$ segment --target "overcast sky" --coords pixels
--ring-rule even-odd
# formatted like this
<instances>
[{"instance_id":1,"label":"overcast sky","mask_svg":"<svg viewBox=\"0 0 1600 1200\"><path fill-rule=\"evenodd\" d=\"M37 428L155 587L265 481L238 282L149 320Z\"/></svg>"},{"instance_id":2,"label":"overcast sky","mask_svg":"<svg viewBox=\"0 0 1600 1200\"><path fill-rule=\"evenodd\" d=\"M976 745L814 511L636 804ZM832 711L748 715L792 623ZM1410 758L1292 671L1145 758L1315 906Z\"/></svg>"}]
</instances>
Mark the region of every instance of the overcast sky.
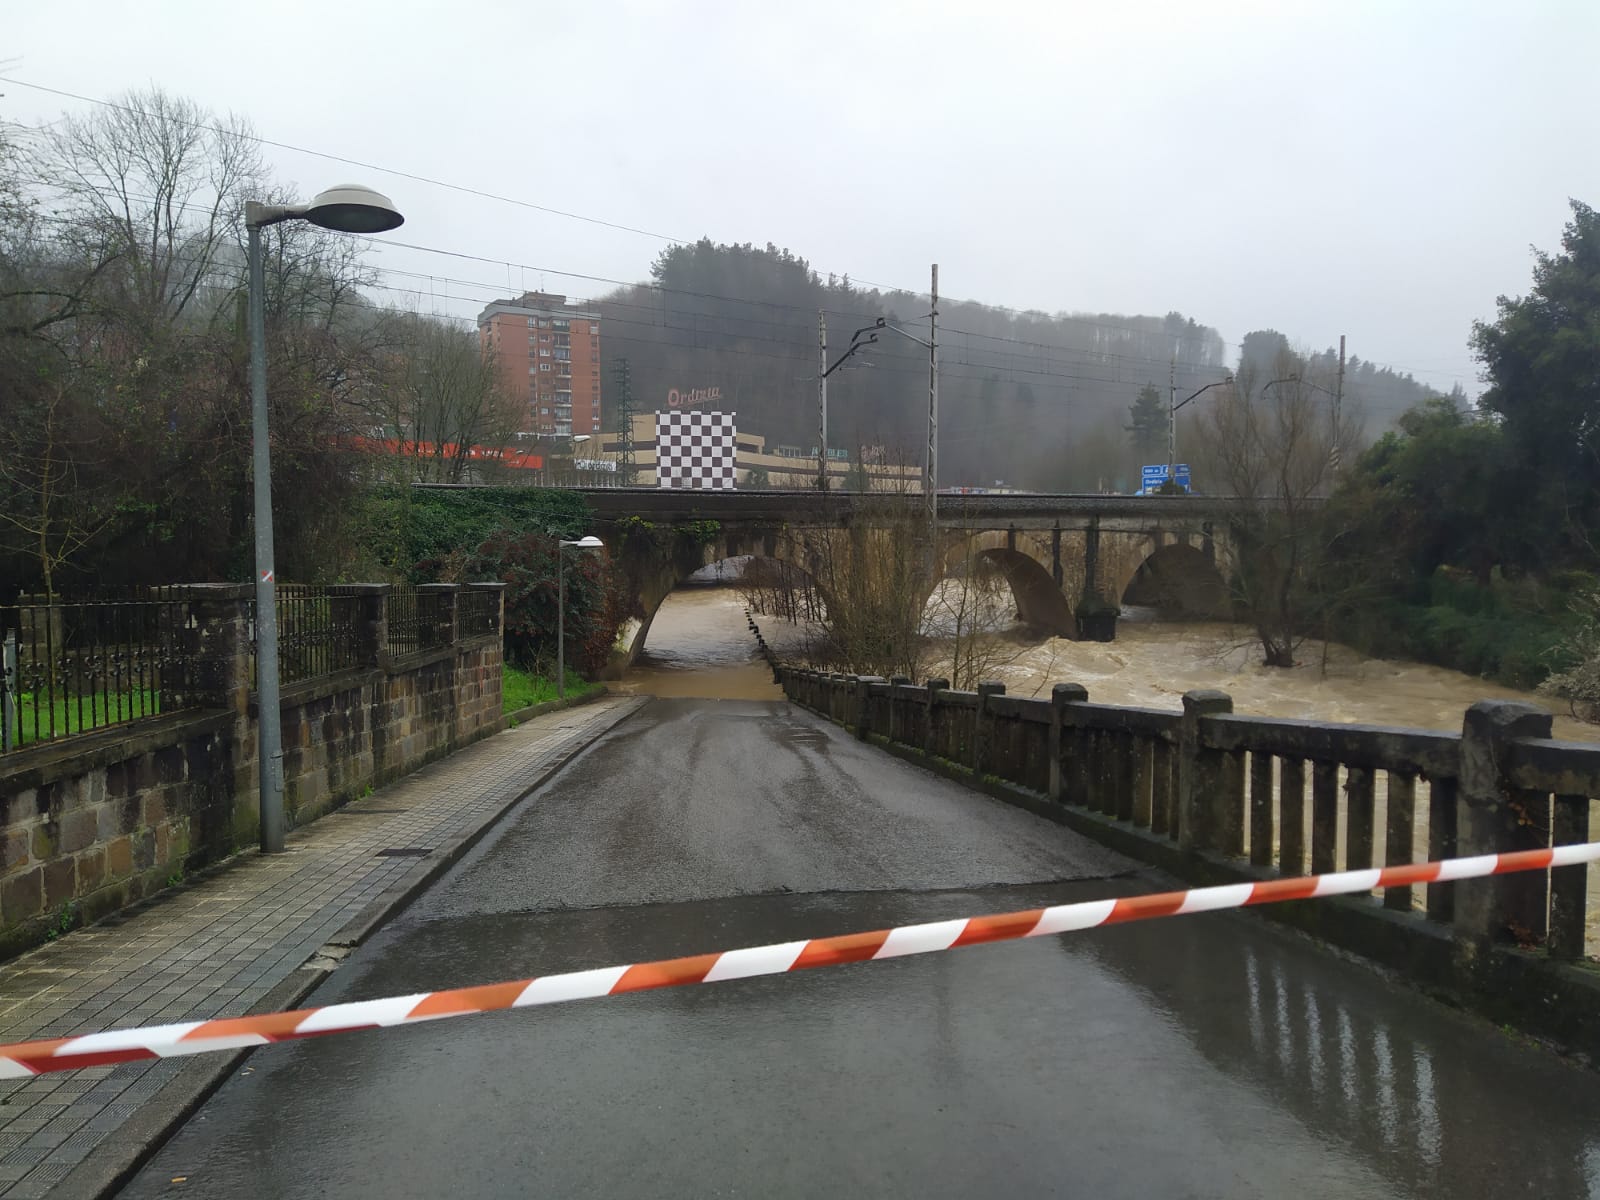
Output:
<instances>
[{"instance_id":1,"label":"overcast sky","mask_svg":"<svg viewBox=\"0 0 1600 1200\"><path fill-rule=\"evenodd\" d=\"M216 110L246 114L263 137L675 237L775 243L805 255L818 268L881 284L923 288L935 260L945 293L1018 308L1186 314L1217 327L1234 346L1247 330L1271 326L1314 348L1348 334L1351 353L1411 371L1428 384L1478 389L1466 342L1472 319L1492 316L1495 296L1528 289L1531 245L1557 249L1569 196L1600 204L1600 2L1357 2L879 3L607 3L594 0L446 3L281 0L273 5L82 0L7 7L0 54L7 77L98 98L155 83ZM512 263L518 268L388 248L380 265L436 277L419 283L421 308L473 314L492 291L536 285L582 297L605 287L552 272L641 279L664 241L269 147L273 168L307 194L352 177L388 192L409 218L396 239ZM0 116L33 124L84 104L1 83Z\"/></svg>"}]
</instances>

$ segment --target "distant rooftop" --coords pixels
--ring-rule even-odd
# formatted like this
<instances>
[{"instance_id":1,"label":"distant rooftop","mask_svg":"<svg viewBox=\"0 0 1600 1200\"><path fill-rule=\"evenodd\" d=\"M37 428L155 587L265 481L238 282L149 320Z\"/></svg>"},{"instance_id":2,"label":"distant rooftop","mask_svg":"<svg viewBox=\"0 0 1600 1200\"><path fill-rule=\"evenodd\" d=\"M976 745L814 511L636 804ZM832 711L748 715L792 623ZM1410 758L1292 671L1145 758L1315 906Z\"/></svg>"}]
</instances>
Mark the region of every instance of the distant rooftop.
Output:
<instances>
[{"instance_id":1,"label":"distant rooftop","mask_svg":"<svg viewBox=\"0 0 1600 1200\"><path fill-rule=\"evenodd\" d=\"M480 314L477 322L481 325L486 323L497 313L570 317L574 316L594 320L600 319L600 313L568 304L566 295L529 291L518 297L491 302Z\"/></svg>"}]
</instances>

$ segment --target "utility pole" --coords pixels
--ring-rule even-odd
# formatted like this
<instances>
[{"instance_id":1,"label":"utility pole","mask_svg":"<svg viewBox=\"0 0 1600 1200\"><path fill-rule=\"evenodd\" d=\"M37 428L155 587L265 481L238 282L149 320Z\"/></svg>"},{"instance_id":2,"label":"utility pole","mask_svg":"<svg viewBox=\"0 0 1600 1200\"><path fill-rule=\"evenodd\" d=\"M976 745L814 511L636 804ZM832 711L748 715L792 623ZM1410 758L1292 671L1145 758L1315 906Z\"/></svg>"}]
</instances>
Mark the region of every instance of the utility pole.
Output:
<instances>
[{"instance_id":1,"label":"utility pole","mask_svg":"<svg viewBox=\"0 0 1600 1200\"><path fill-rule=\"evenodd\" d=\"M1168 480L1173 479L1175 468L1175 415L1176 411L1175 358L1174 354L1169 370L1169 411L1168 434Z\"/></svg>"},{"instance_id":2,"label":"utility pole","mask_svg":"<svg viewBox=\"0 0 1600 1200\"><path fill-rule=\"evenodd\" d=\"M827 376L828 372L825 313L819 307L818 314L819 342L819 410L818 491L828 491L827 471L828 467L827 446Z\"/></svg>"},{"instance_id":3,"label":"utility pole","mask_svg":"<svg viewBox=\"0 0 1600 1200\"><path fill-rule=\"evenodd\" d=\"M1346 335L1340 334L1339 363L1334 403L1332 427L1333 439L1330 458L1330 464L1334 473L1339 472L1341 454L1340 445L1342 397L1345 371Z\"/></svg>"},{"instance_id":4,"label":"utility pole","mask_svg":"<svg viewBox=\"0 0 1600 1200\"><path fill-rule=\"evenodd\" d=\"M937 488L938 367L937 319L938 315L938 264L934 263L931 272L930 336L929 415L926 477L927 497L926 504L929 524L930 554L930 566L937 554L938 537Z\"/></svg>"},{"instance_id":5,"label":"utility pole","mask_svg":"<svg viewBox=\"0 0 1600 1200\"><path fill-rule=\"evenodd\" d=\"M617 427L619 451L618 470L622 487L631 485L633 475L633 450L631 434L633 410L632 406L630 364L625 356L615 362L615 372L618 394L616 404L618 419Z\"/></svg>"}]
</instances>

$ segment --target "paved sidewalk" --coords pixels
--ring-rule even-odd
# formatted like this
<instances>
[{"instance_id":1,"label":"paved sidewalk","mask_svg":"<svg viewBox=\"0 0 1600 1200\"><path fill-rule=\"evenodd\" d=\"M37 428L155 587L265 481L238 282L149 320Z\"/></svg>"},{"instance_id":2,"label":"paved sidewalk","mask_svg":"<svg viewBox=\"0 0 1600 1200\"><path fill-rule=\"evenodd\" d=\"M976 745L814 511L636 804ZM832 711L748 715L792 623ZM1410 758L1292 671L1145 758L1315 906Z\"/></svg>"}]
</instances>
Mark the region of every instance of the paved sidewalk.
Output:
<instances>
[{"instance_id":1,"label":"paved sidewalk","mask_svg":"<svg viewBox=\"0 0 1600 1200\"><path fill-rule=\"evenodd\" d=\"M539 717L441 760L292 834L282 856L245 856L231 867L0 966L0 1043L72 1035L128 1026L234 1015L297 1001L323 978L330 961L303 969L328 943L355 944L459 853L502 812L600 734L646 702L636 697L613 697ZM71 1195L95 1195L133 1161L145 1142L179 1118L235 1060L219 1055L92 1068L0 1083L0 1195L10 1200L44 1196L57 1188Z\"/></svg>"}]
</instances>

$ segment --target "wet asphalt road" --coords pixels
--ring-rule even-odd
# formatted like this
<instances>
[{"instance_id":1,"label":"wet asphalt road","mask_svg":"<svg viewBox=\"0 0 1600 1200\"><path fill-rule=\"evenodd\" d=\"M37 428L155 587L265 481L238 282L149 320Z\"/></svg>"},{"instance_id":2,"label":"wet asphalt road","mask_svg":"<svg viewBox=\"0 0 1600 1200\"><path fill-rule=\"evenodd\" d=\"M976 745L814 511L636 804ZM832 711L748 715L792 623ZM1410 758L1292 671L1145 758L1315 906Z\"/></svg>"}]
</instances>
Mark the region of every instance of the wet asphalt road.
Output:
<instances>
[{"instance_id":1,"label":"wet asphalt road","mask_svg":"<svg viewBox=\"0 0 1600 1200\"><path fill-rule=\"evenodd\" d=\"M682 989L300 1043L257 1052L125 1191L126 1197L667 1196L1468 1197L1600 1195L1600 1078L1512 1041L1248 916L1214 914L781 977ZM1128 863L1054 825L946 783L779 702L654 701L532 797L444 880L333 974L311 1003L326 1003L1123 893L1148 887Z\"/></svg>"}]
</instances>

